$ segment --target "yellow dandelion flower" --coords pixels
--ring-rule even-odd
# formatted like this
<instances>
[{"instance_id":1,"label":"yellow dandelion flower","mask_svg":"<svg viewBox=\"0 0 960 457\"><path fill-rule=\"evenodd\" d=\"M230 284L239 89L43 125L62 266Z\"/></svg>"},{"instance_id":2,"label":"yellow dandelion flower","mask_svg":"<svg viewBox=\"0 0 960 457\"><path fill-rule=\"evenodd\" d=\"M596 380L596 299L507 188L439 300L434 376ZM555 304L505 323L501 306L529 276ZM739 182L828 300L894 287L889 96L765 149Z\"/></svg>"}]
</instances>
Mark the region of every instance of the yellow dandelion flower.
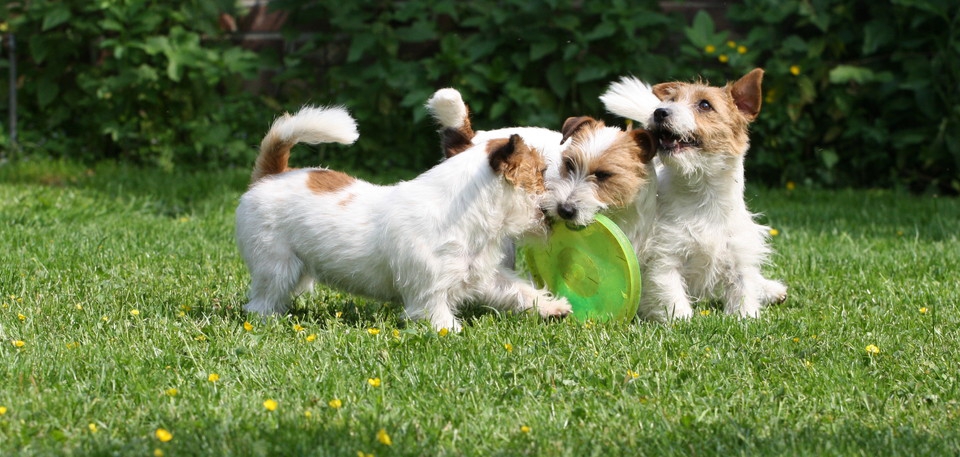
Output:
<instances>
[{"instance_id":1,"label":"yellow dandelion flower","mask_svg":"<svg viewBox=\"0 0 960 457\"><path fill-rule=\"evenodd\" d=\"M243 327L245 331L249 331L248 332L253 330L253 325L249 322L244 322Z\"/></svg>"},{"instance_id":2,"label":"yellow dandelion flower","mask_svg":"<svg viewBox=\"0 0 960 457\"><path fill-rule=\"evenodd\" d=\"M865 351L869 354L878 354L880 351L879 347L875 345L871 344L865 347Z\"/></svg>"},{"instance_id":3,"label":"yellow dandelion flower","mask_svg":"<svg viewBox=\"0 0 960 457\"><path fill-rule=\"evenodd\" d=\"M519 430L523 433L530 433L532 428L526 425L522 425Z\"/></svg>"},{"instance_id":4,"label":"yellow dandelion flower","mask_svg":"<svg viewBox=\"0 0 960 457\"><path fill-rule=\"evenodd\" d=\"M174 388L169 388L165 390L165 394L169 396L175 396L179 394L178 389Z\"/></svg>"},{"instance_id":5,"label":"yellow dandelion flower","mask_svg":"<svg viewBox=\"0 0 960 457\"><path fill-rule=\"evenodd\" d=\"M785 186L788 191L792 191L795 190L796 186L795 182L791 181L788 181Z\"/></svg>"},{"instance_id":6,"label":"yellow dandelion flower","mask_svg":"<svg viewBox=\"0 0 960 457\"><path fill-rule=\"evenodd\" d=\"M746 46L740 45L741 46L737 46L736 50L738 54L745 54L748 50Z\"/></svg>"},{"instance_id":7,"label":"yellow dandelion flower","mask_svg":"<svg viewBox=\"0 0 960 457\"><path fill-rule=\"evenodd\" d=\"M18 313L17 318L21 321L25 321L26 317L26 316L20 313Z\"/></svg>"},{"instance_id":8,"label":"yellow dandelion flower","mask_svg":"<svg viewBox=\"0 0 960 457\"><path fill-rule=\"evenodd\" d=\"M504 348L507 352L511 352L513 351L513 347L512 344L508 343L506 343L504 344Z\"/></svg>"},{"instance_id":9,"label":"yellow dandelion flower","mask_svg":"<svg viewBox=\"0 0 960 457\"><path fill-rule=\"evenodd\" d=\"M367 383L371 386L376 388L381 386L381 379L377 377L378 378L368 378Z\"/></svg>"},{"instance_id":10,"label":"yellow dandelion flower","mask_svg":"<svg viewBox=\"0 0 960 457\"><path fill-rule=\"evenodd\" d=\"M304 338L308 342L312 342L316 340L317 339L317 335L315 334L311 334Z\"/></svg>"},{"instance_id":11,"label":"yellow dandelion flower","mask_svg":"<svg viewBox=\"0 0 960 457\"><path fill-rule=\"evenodd\" d=\"M335 313L335 318L341 318L343 313L339 311Z\"/></svg>"},{"instance_id":12,"label":"yellow dandelion flower","mask_svg":"<svg viewBox=\"0 0 960 457\"><path fill-rule=\"evenodd\" d=\"M920 313L922 314L926 314L928 312L928 308L924 307L920 307L919 310Z\"/></svg>"},{"instance_id":13,"label":"yellow dandelion flower","mask_svg":"<svg viewBox=\"0 0 960 457\"><path fill-rule=\"evenodd\" d=\"M449 332L449 331L446 327L439 329L438 334L441 338L442 337L446 336Z\"/></svg>"},{"instance_id":14,"label":"yellow dandelion flower","mask_svg":"<svg viewBox=\"0 0 960 457\"><path fill-rule=\"evenodd\" d=\"M730 48L735 48L737 47L737 43L734 41L730 40L726 42L726 45Z\"/></svg>"},{"instance_id":15,"label":"yellow dandelion flower","mask_svg":"<svg viewBox=\"0 0 960 457\"><path fill-rule=\"evenodd\" d=\"M312 414L310 410L306 410L304 411L304 415L307 419L308 418L312 417Z\"/></svg>"},{"instance_id":16,"label":"yellow dandelion flower","mask_svg":"<svg viewBox=\"0 0 960 457\"><path fill-rule=\"evenodd\" d=\"M792 75L797 76L801 73L801 68L797 65L793 65L789 67L789 71Z\"/></svg>"},{"instance_id":17,"label":"yellow dandelion flower","mask_svg":"<svg viewBox=\"0 0 960 457\"><path fill-rule=\"evenodd\" d=\"M400 336L400 331L397 329L393 329L392 332L392 336L395 338L399 338Z\"/></svg>"},{"instance_id":18,"label":"yellow dandelion flower","mask_svg":"<svg viewBox=\"0 0 960 457\"><path fill-rule=\"evenodd\" d=\"M293 330L298 333L303 332L305 329L306 328L299 324L294 324L293 326Z\"/></svg>"},{"instance_id":19,"label":"yellow dandelion flower","mask_svg":"<svg viewBox=\"0 0 960 457\"><path fill-rule=\"evenodd\" d=\"M770 236L778 236L780 231L774 228L771 228L769 231Z\"/></svg>"},{"instance_id":20,"label":"yellow dandelion flower","mask_svg":"<svg viewBox=\"0 0 960 457\"><path fill-rule=\"evenodd\" d=\"M201 334L201 335L196 336L195 339L197 341L206 341L207 339L207 337L206 336Z\"/></svg>"},{"instance_id":21,"label":"yellow dandelion flower","mask_svg":"<svg viewBox=\"0 0 960 457\"><path fill-rule=\"evenodd\" d=\"M83 310L83 306L80 304L76 304L75 307L78 310Z\"/></svg>"},{"instance_id":22,"label":"yellow dandelion flower","mask_svg":"<svg viewBox=\"0 0 960 457\"><path fill-rule=\"evenodd\" d=\"M154 457L163 457L164 455L164 453L162 449L156 448L153 452Z\"/></svg>"},{"instance_id":23,"label":"yellow dandelion flower","mask_svg":"<svg viewBox=\"0 0 960 457\"><path fill-rule=\"evenodd\" d=\"M0 416L7 414L8 408L4 406L0 406Z\"/></svg>"},{"instance_id":24,"label":"yellow dandelion flower","mask_svg":"<svg viewBox=\"0 0 960 457\"><path fill-rule=\"evenodd\" d=\"M167 430L163 428L158 428L155 433L157 439L162 442L170 442L173 438L173 434Z\"/></svg>"},{"instance_id":25,"label":"yellow dandelion flower","mask_svg":"<svg viewBox=\"0 0 960 457\"><path fill-rule=\"evenodd\" d=\"M184 304L182 305L181 306L181 310L185 312L188 312L192 310L192 308L190 305Z\"/></svg>"},{"instance_id":26,"label":"yellow dandelion flower","mask_svg":"<svg viewBox=\"0 0 960 457\"><path fill-rule=\"evenodd\" d=\"M800 339L799 337L795 337L791 340L795 343L799 343Z\"/></svg>"},{"instance_id":27,"label":"yellow dandelion flower","mask_svg":"<svg viewBox=\"0 0 960 457\"><path fill-rule=\"evenodd\" d=\"M220 378L220 376L216 373L210 373L207 378L209 382L217 382Z\"/></svg>"},{"instance_id":28,"label":"yellow dandelion flower","mask_svg":"<svg viewBox=\"0 0 960 457\"><path fill-rule=\"evenodd\" d=\"M106 322L110 321L109 320L109 317L105 315L103 317L102 315L101 321Z\"/></svg>"},{"instance_id":29,"label":"yellow dandelion flower","mask_svg":"<svg viewBox=\"0 0 960 457\"><path fill-rule=\"evenodd\" d=\"M97 433L98 429L97 425L94 423L89 423L88 426L89 431L92 433Z\"/></svg>"},{"instance_id":30,"label":"yellow dandelion flower","mask_svg":"<svg viewBox=\"0 0 960 457\"><path fill-rule=\"evenodd\" d=\"M378 335L380 332L381 331L377 328L371 328L367 329L368 334L373 335Z\"/></svg>"},{"instance_id":31,"label":"yellow dandelion flower","mask_svg":"<svg viewBox=\"0 0 960 457\"><path fill-rule=\"evenodd\" d=\"M269 411L274 411L276 410L278 406L278 402L272 399L268 399L263 402L263 407Z\"/></svg>"},{"instance_id":32,"label":"yellow dandelion flower","mask_svg":"<svg viewBox=\"0 0 960 457\"><path fill-rule=\"evenodd\" d=\"M13 340L12 343L12 345L18 348L21 348L25 346L25 342L22 340Z\"/></svg>"},{"instance_id":33,"label":"yellow dandelion flower","mask_svg":"<svg viewBox=\"0 0 960 457\"><path fill-rule=\"evenodd\" d=\"M630 379L635 379L639 377L640 376L639 373L636 372L632 370L628 370L627 373L627 377Z\"/></svg>"},{"instance_id":34,"label":"yellow dandelion flower","mask_svg":"<svg viewBox=\"0 0 960 457\"><path fill-rule=\"evenodd\" d=\"M129 312L131 316L137 316L140 314L139 310L135 309L133 309L129 311Z\"/></svg>"},{"instance_id":35,"label":"yellow dandelion flower","mask_svg":"<svg viewBox=\"0 0 960 457\"><path fill-rule=\"evenodd\" d=\"M389 435L385 429L380 429L377 433L376 437L379 442L384 445L388 446L392 446L392 441Z\"/></svg>"},{"instance_id":36,"label":"yellow dandelion flower","mask_svg":"<svg viewBox=\"0 0 960 457\"><path fill-rule=\"evenodd\" d=\"M365 453L362 451L357 450L357 457L373 457L375 456L371 453Z\"/></svg>"},{"instance_id":37,"label":"yellow dandelion flower","mask_svg":"<svg viewBox=\"0 0 960 457\"><path fill-rule=\"evenodd\" d=\"M704 48L704 52L708 54L711 54L715 52L716 51L716 47L713 45L706 45Z\"/></svg>"},{"instance_id":38,"label":"yellow dandelion flower","mask_svg":"<svg viewBox=\"0 0 960 457\"><path fill-rule=\"evenodd\" d=\"M333 409L340 409L343 405L342 401L337 398L333 398L335 399L331 399L328 403L328 406Z\"/></svg>"},{"instance_id":39,"label":"yellow dandelion flower","mask_svg":"<svg viewBox=\"0 0 960 457\"><path fill-rule=\"evenodd\" d=\"M700 311L700 315L703 316L708 316L711 314L711 310L707 309L704 309Z\"/></svg>"},{"instance_id":40,"label":"yellow dandelion flower","mask_svg":"<svg viewBox=\"0 0 960 457\"><path fill-rule=\"evenodd\" d=\"M725 54L722 54L718 56L718 61L722 63L726 63L729 61L729 57Z\"/></svg>"},{"instance_id":41,"label":"yellow dandelion flower","mask_svg":"<svg viewBox=\"0 0 960 457\"><path fill-rule=\"evenodd\" d=\"M0 33L6 33L9 29L9 27L7 23L5 22L0 22Z\"/></svg>"}]
</instances>

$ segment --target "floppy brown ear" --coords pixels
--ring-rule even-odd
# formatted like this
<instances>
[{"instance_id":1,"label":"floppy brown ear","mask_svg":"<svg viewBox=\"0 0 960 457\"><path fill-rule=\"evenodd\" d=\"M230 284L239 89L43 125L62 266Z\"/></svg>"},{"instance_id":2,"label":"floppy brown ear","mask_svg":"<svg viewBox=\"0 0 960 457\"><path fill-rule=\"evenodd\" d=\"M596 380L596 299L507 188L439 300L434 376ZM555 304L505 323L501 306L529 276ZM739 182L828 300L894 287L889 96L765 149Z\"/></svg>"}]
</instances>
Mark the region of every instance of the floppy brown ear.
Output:
<instances>
[{"instance_id":1,"label":"floppy brown ear","mask_svg":"<svg viewBox=\"0 0 960 457\"><path fill-rule=\"evenodd\" d=\"M640 156L641 162L645 164L650 163L656 155L656 143L653 135L646 130L642 129L633 129L629 133L641 151Z\"/></svg>"},{"instance_id":2,"label":"floppy brown ear","mask_svg":"<svg viewBox=\"0 0 960 457\"><path fill-rule=\"evenodd\" d=\"M561 131L563 135L560 144L563 144L566 140L583 127L588 125L591 126L595 125L598 121L591 117L587 116L581 116L577 117L571 117L567 118L562 127Z\"/></svg>"},{"instance_id":3,"label":"floppy brown ear","mask_svg":"<svg viewBox=\"0 0 960 457\"><path fill-rule=\"evenodd\" d=\"M668 82L654 85L651 89L653 93L656 97L662 101L669 97L669 96L675 92L677 88L680 84L679 82Z\"/></svg>"},{"instance_id":4,"label":"floppy brown ear","mask_svg":"<svg viewBox=\"0 0 960 457\"><path fill-rule=\"evenodd\" d=\"M518 134L513 134L507 139L496 139L490 140L487 144L488 160L491 167L496 173L501 174L510 166L510 160L518 150L517 145L522 142Z\"/></svg>"},{"instance_id":5,"label":"floppy brown ear","mask_svg":"<svg viewBox=\"0 0 960 457\"><path fill-rule=\"evenodd\" d=\"M751 121L755 119L760 112L762 100L762 91L761 86L764 70L760 68L756 68L731 85L731 94L738 109L742 113Z\"/></svg>"}]
</instances>

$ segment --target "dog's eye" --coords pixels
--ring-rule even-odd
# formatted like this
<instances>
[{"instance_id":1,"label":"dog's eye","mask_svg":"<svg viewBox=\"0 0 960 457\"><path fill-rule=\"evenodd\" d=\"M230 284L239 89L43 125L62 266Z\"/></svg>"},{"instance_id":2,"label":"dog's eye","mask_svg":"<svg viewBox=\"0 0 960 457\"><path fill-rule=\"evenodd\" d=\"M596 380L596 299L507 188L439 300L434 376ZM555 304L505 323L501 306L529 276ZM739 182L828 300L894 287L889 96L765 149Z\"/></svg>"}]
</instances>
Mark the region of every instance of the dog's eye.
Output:
<instances>
[{"instance_id":1,"label":"dog's eye","mask_svg":"<svg viewBox=\"0 0 960 457\"><path fill-rule=\"evenodd\" d=\"M697 106L700 111L710 111L713 109L711 104L706 100L701 100L698 104Z\"/></svg>"},{"instance_id":2,"label":"dog's eye","mask_svg":"<svg viewBox=\"0 0 960 457\"><path fill-rule=\"evenodd\" d=\"M566 158L563 160L563 164L566 172L571 174L575 172L576 168L576 166L574 162L571 158Z\"/></svg>"},{"instance_id":3,"label":"dog's eye","mask_svg":"<svg viewBox=\"0 0 960 457\"><path fill-rule=\"evenodd\" d=\"M596 171L593 175L598 182L602 182L610 178L613 175L609 172L603 171Z\"/></svg>"}]
</instances>

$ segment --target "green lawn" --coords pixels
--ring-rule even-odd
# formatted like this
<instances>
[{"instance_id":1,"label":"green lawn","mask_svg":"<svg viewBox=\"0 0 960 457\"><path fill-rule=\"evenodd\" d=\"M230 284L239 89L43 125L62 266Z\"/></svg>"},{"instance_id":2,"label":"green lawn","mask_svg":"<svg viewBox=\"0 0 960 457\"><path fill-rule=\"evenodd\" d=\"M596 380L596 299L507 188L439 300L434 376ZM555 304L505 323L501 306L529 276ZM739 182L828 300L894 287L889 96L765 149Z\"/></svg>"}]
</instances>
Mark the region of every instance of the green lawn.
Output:
<instances>
[{"instance_id":1,"label":"green lawn","mask_svg":"<svg viewBox=\"0 0 960 457\"><path fill-rule=\"evenodd\" d=\"M462 334L439 335L421 324L402 321L400 306L368 301L327 290L298 299L294 317L263 323L242 314L247 275L233 242L233 210L247 182L248 170L187 174L102 166L89 170L76 165L44 161L0 166L0 455L510 455L956 455L960 450L960 242L960 203L955 199L907 196L886 191L748 190L751 208L780 233L771 240L778 254L766 272L790 285L790 299L754 320L737 321L706 305L693 320L672 325L545 323L535 318L475 310Z\"/></svg>"}]
</instances>

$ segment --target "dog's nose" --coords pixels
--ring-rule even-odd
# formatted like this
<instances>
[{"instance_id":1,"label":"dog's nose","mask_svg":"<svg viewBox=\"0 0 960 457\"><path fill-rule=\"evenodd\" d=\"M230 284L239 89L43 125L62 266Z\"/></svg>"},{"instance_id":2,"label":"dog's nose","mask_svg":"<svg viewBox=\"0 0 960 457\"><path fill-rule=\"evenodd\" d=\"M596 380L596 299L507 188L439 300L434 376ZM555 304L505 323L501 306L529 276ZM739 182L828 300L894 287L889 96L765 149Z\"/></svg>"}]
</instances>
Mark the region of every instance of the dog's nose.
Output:
<instances>
[{"instance_id":1,"label":"dog's nose","mask_svg":"<svg viewBox=\"0 0 960 457\"><path fill-rule=\"evenodd\" d=\"M557 210L557 214L562 218L566 220L570 220L576 217L577 213L576 207L568 203L563 203L558 206Z\"/></svg>"},{"instance_id":2,"label":"dog's nose","mask_svg":"<svg viewBox=\"0 0 960 457\"><path fill-rule=\"evenodd\" d=\"M669 116L669 111L663 108L659 108L654 111L654 118L655 122L661 122L666 118Z\"/></svg>"}]
</instances>

